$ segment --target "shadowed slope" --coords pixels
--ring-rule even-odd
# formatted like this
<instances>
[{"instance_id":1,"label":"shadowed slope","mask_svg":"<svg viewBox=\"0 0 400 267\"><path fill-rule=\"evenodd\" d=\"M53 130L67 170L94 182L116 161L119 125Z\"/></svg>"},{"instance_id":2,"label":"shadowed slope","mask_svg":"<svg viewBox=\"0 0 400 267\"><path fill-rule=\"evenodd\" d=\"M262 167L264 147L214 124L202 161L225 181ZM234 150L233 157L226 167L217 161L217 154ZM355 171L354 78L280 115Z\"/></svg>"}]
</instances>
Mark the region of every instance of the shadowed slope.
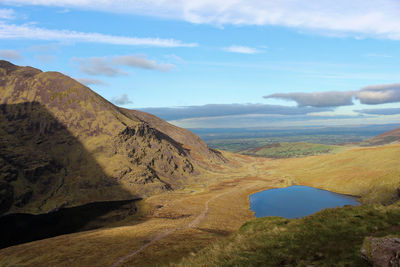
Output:
<instances>
[{"instance_id":1,"label":"shadowed slope","mask_svg":"<svg viewBox=\"0 0 400 267\"><path fill-rule=\"evenodd\" d=\"M74 206L89 202L93 200L130 199L135 197L120 186L118 182L107 176L97 162L86 150L78 139L74 137L68 129L57 120L40 104L35 102L10 105L0 105L0 186L2 190L0 201L1 213L10 213L21 210L37 213L47 212L65 206Z\"/></svg>"},{"instance_id":2,"label":"shadowed slope","mask_svg":"<svg viewBox=\"0 0 400 267\"><path fill-rule=\"evenodd\" d=\"M54 72L45 72L29 67L18 67L6 61L0 61L0 103L2 107L2 122L5 126L3 136L7 136L7 140L2 142L1 193L2 213L23 212L38 213L47 212L55 207L81 205L89 202L125 199L129 196L142 197L177 188L198 178L205 167L224 162L224 158L207 147L197 136L187 131L171 125L148 114L118 108L85 86L62 74ZM44 184L34 192L35 197L30 197L30 191L24 191L27 182L21 183L12 196L8 180L14 180L17 171L17 177L21 177L20 172L28 167L17 165L9 169L6 157L10 156L17 152L20 161L34 167L31 173L24 171L23 181L28 180L28 175L38 176L40 172L50 173L55 177L62 177L61 172L73 178L62 194L48 194L49 188L58 187L63 183L61 178L51 180L51 185ZM35 151L38 145L46 149L43 153ZM125 189L123 194L117 190L111 190L114 186ZM86 164L89 156L96 164ZM20 198L26 203L22 205L17 204ZM85 191L92 188L96 188L91 194ZM102 170L104 175L97 175L98 170ZM20 147L13 152L13 146ZM77 141L81 146L75 148ZM105 175L108 179L101 179ZM57 131L63 127L63 131Z\"/></svg>"},{"instance_id":3,"label":"shadowed slope","mask_svg":"<svg viewBox=\"0 0 400 267\"><path fill-rule=\"evenodd\" d=\"M14 213L22 210L33 213L46 213L41 215L23 214L11 214L0 217L0 247L4 247L72 232L100 227L105 221L109 222L113 220L108 213L120 208L138 198L126 190L114 179L105 174L102 168L92 156L86 150L77 138L73 136L69 130L57 120L40 104L36 102L28 102L19 104L0 105L0 213ZM75 206L94 201L107 200L126 200L122 202L89 204L86 208L82 206L68 209L62 209L66 206ZM136 211L135 205L130 204L127 212L116 212L124 216Z\"/></svg>"}]
</instances>

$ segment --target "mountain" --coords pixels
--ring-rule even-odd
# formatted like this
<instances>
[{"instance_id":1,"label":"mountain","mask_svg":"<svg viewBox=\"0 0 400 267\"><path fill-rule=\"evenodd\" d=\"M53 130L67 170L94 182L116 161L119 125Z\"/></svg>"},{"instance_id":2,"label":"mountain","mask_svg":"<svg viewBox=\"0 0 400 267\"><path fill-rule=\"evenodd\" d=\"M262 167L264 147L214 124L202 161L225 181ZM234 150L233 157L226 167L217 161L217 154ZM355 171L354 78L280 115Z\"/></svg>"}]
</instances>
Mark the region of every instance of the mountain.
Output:
<instances>
[{"instance_id":1,"label":"mountain","mask_svg":"<svg viewBox=\"0 0 400 267\"><path fill-rule=\"evenodd\" d=\"M209 149L199 137L189 131L174 126L148 113L117 107L74 79L57 72L44 72L31 67L20 67L6 61L0 61L0 214L27 212L35 214L43 213L64 207L72 207L99 201L122 200L144 197L157 193L178 188L185 184L200 178L202 174L218 165L225 163L226 159L217 151Z\"/></svg>"},{"instance_id":2,"label":"mountain","mask_svg":"<svg viewBox=\"0 0 400 267\"><path fill-rule=\"evenodd\" d=\"M384 133L366 141L368 145L383 145L387 144L396 143L400 142L400 128L398 128Z\"/></svg>"}]
</instances>

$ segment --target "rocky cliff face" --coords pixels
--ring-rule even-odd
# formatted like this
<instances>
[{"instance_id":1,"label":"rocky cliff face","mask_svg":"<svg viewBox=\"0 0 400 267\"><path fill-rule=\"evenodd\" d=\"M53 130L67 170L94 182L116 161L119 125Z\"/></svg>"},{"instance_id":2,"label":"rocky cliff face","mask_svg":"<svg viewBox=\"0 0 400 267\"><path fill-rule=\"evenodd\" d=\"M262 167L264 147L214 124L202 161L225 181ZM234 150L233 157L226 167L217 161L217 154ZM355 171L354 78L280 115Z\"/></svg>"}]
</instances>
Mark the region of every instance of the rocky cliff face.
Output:
<instances>
[{"instance_id":1,"label":"rocky cliff face","mask_svg":"<svg viewBox=\"0 0 400 267\"><path fill-rule=\"evenodd\" d=\"M208 148L196 135L186 130L174 126L150 114L117 107L78 82L62 74L54 72L45 72L29 67L19 67L5 61L0 62L0 214L20 212L41 213L62 207L75 206L97 201L120 200L146 196L167 190L173 190L199 177L203 171L226 161L221 154Z\"/></svg>"}]
</instances>

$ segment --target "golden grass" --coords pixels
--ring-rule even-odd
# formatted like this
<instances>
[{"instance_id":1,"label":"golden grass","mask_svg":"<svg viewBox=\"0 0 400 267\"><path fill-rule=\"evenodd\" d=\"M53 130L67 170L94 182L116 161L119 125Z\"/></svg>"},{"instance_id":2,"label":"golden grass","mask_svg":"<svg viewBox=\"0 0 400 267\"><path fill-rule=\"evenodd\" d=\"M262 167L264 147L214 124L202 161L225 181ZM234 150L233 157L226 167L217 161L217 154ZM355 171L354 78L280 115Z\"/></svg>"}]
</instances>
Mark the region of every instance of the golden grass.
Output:
<instances>
[{"instance_id":1,"label":"golden grass","mask_svg":"<svg viewBox=\"0 0 400 267\"><path fill-rule=\"evenodd\" d=\"M237 231L243 223L255 217L249 209L249 195L269 188L287 186L294 183L317 187L348 194L363 195L364 201L385 199L387 191L391 194L400 184L400 144L373 148L354 148L339 153L302 158L278 160L251 157L223 152L225 156L231 160L231 166L203 173L199 180L177 191L164 193L147 198L140 203L140 213L107 228L61 236L11 247L0 250L0 266L111 266L121 258L132 253L161 233L171 229L176 229L168 235L150 245L133 257L127 259L119 266L140 266L163 265L180 261L181 258L189 255ZM209 210L194 228L187 227L204 212L207 201Z\"/></svg>"},{"instance_id":2,"label":"golden grass","mask_svg":"<svg viewBox=\"0 0 400 267\"><path fill-rule=\"evenodd\" d=\"M179 261L184 256L199 250L214 241L222 238L236 231L244 223L253 217L253 213L249 209L248 196L252 193L275 186L281 186L279 179L256 177L259 167L255 166L262 163L264 159L254 159L243 156L234 156L238 166L218 173L209 173L207 179L201 179L208 182L197 183L174 192L168 192L147 198L140 203L141 214L133 216L124 220L125 226L119 226L60 236L7 248L0 250L0 265L39 266L110 266L120 258L130 254L159 234L169 229L178 229L169 235L149 246L144 250L133 257L126 260L121 266L145 266ZM187 226L204 212L207 201L209 201L209 210L193 229Z\"/></svg>"},{"instance_id":3,"label":"golden grass","mask_svg":"<svg viewBox=\"0 0 400 267\"><path fill-rule=\"evenodd\" d=\"M387 202L397 194L396 190L400 187L400 144L395 144L386 146L363 148L354 148L335 154L331 154L301 158L281 160L273 161L270 171L273 175L281 176L294 181L299 184L312 186L347 194L362 196L362 200L366 202Z\"/></svg>"}]
</instances>

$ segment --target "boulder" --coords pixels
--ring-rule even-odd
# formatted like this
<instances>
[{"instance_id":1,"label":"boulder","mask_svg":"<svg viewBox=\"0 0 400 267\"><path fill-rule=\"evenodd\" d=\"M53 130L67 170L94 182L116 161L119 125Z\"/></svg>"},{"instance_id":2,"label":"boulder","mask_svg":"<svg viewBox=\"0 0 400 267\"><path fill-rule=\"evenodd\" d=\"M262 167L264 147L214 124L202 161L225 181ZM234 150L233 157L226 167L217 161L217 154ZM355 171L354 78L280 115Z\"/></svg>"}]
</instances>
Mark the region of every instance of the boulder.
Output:
<instances>
[{"instance_id":1,"label":"boulder","mask_svg":"<svg viewBox=\"0 0 400 267\"><path fill-rule=\"evenodd\" d=\"M362 256L374 266L377 267L400 267L400 238L391 236L382 237L381 238L375 237L366 237L363 243L362 249L361 250Z\"/></svg>"}]
</instances>

